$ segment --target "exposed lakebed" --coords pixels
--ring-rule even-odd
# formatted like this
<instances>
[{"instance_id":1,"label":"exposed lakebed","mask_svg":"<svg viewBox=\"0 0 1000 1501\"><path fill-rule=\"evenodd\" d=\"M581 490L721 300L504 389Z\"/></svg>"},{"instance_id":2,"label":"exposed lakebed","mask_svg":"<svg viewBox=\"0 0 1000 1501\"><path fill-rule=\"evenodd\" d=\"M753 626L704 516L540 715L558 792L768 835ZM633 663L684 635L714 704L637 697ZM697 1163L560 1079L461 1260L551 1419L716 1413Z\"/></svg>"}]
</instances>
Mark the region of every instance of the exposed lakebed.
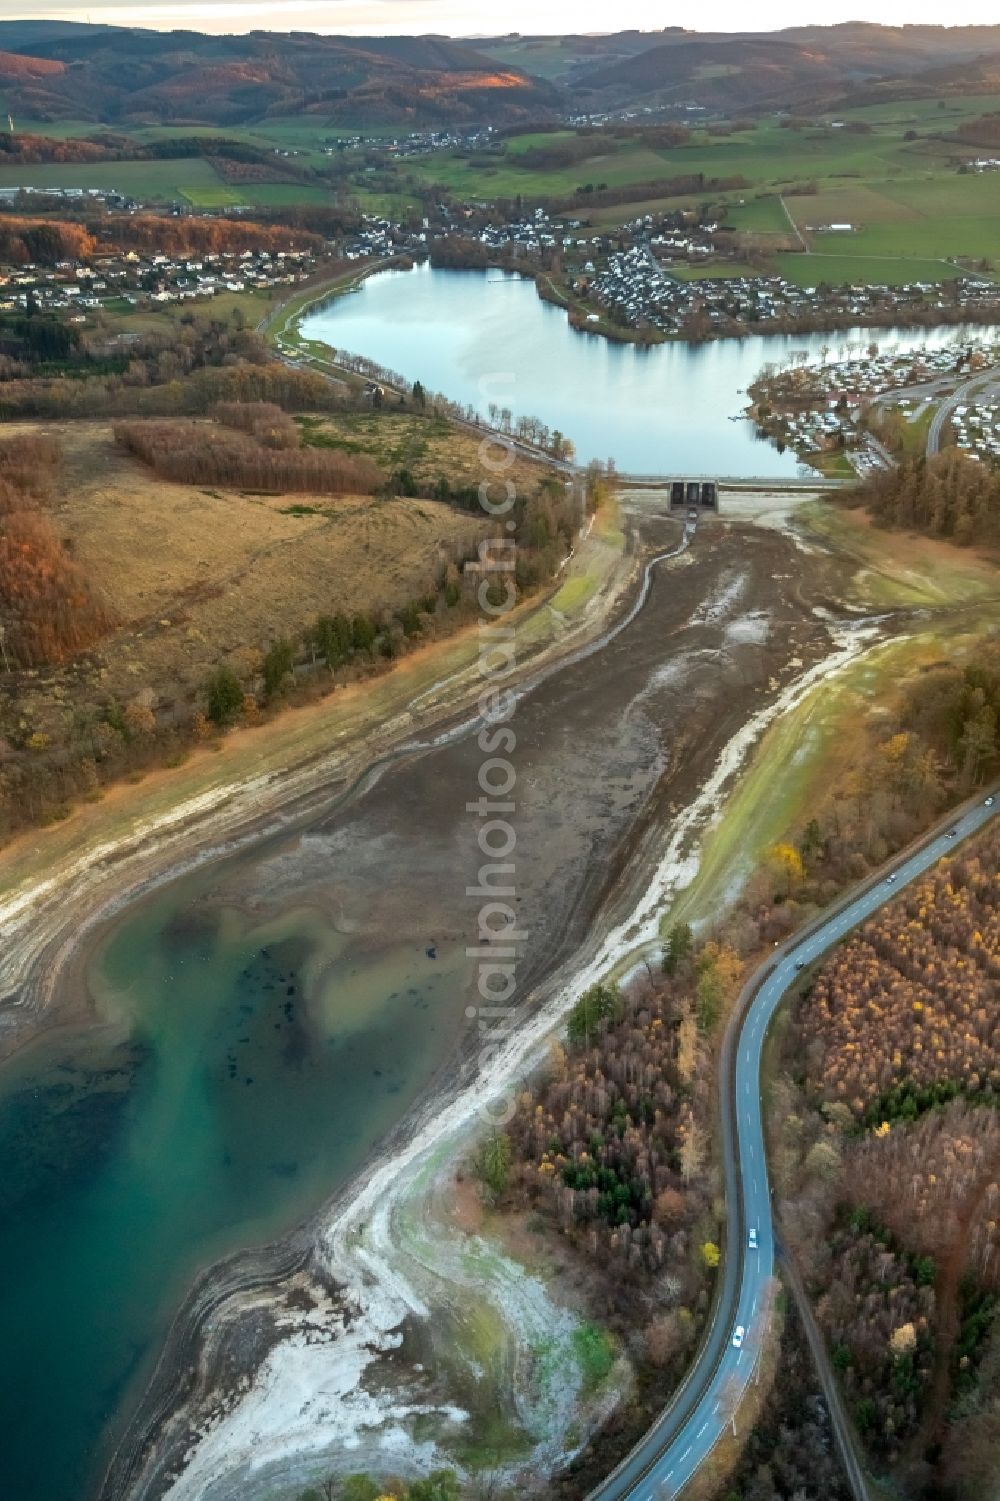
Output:
<instances>
[{"instance_id":1,"label":"exposed lakebed","mask_svg":"<svg viewBox=\"0 0 1000 1501\"><path fill-rule=\"evenodd\" d=\"M467 801L477 797L480 753L469 735L409 755L325 816L163 888L116 922L92 957L87 979L95 1020L43 1036L0 1068L0 1333L5 1357L0 1386L0 1493L43 1501L77 1501L97 1479L110 1425L135 1405L174 1312L200 1269L231 1252L279 1238L320 1210L418 1100L452 1080L461 1049L475 1045L464 1011L475 991L470 959L478 904L465 895L482 862ZM529 938L520 980L527 987L573 953L601 912L647 827L665 823L704 778L724 744L779 686L830 646L813 604L829 602L809 562L783 536L708 522L688 557L656 573L646 608L616 637L550 675L517 706L517 894ZM578 412L565 430L592 443L630 468L662 468L664 452L683 466L671 394L679 375L646 391L650 360L735 358L732 349L630 351L576 337L527 283L506 279L498 297L529 298L549 337L559 319L572 346L554 348L504 400L557 424L562 400ZM483 400L461 352L470 331L440 316L438 348L390 307L373 317L381 287L401 287L408 298L446 272L374 280L360 299L316 316L336 322L338 338L456 395L456 371ZM738 373L714 377L713 424L690 429L691 442L711 444L712 470L740 472L720 433L763 455L744 424L727 423L731 381L749 379L768 354L742 346ZM676 540L678 528L648 516L639 526L650 548ZM397 335L391 350L378 347L380 319ZM478 373L506 365L502 342L492 366L480 350ZM461 274L447 286L482 290L481 279ZM493 329L510 337L510 307ZM342 331L364 308L364 330ZM650 435L647 448L629 447L638 432Z\"/></svg>"},{"instance_id":2,"label":"exposed lakebed","mask_svg":"<svg viewBox=\"0 0 1000 1501\"><path fill-rule=\"evenodd\" d=\"M478 795L479 749L466 735L403 758L351 799L301 829L172 884L119 920L93 958L88 979L100 1024L45 1036L0 1070L0 1164L6 1228L0 1252L0 1331L6 1354L0 1401L0 1489L44 1501L76 1501L90 1482L110 1421L137 1398L172 1315L199 1268L236 1249L264 1244L305 1220L350 1179L375 1145L475 1042L464 1010L476 991L466 947L474 938L479 903L466 895L482 860L467 802ZM802 558L781 535L715 526L686 558L654 575L649 601L634 621L598 651L571 662L527 694L517 709L517 892L528 940L520 981L529 985L576 950L613 888L645 826L692 793L727 740L781 680L829 648L802 579ZM677 529L652 518L641 524L649 541L675 539Z\"/></svg>"}]
</instances>

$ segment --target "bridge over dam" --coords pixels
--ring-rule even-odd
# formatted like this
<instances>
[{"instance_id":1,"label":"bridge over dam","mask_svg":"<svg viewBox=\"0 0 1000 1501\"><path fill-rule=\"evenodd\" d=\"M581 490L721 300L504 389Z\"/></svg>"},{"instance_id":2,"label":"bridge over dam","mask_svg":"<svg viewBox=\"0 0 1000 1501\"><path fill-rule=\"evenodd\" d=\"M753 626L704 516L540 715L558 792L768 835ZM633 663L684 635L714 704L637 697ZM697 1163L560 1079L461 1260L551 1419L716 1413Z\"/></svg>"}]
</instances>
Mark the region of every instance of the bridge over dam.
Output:
<instances>
[{"instance_id":1,"label":"bridge over dam","mask_svg":"<svg viewBox=\"0 0 1000 1501\"><path fill-rule=\"evenodd\" d=\"M689 506L708 511L717 511L726 491L774 493L848 489L857 483L856 479L832 479L819 474L800 477L722 477L709 475L633 474L617 472L615 481L624 488L670 491L671 509L681 509Z\"/></svg>"}]
</instances>

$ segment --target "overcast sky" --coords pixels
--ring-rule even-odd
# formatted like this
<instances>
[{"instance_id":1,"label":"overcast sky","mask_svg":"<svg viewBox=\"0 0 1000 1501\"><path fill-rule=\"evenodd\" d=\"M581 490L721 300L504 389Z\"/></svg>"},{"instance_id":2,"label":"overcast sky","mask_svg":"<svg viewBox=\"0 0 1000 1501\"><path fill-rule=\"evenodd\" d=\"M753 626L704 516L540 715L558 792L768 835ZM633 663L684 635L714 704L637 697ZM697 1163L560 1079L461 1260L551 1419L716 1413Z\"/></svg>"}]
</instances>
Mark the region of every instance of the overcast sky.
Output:
<instances>
[{"instance_id":1,"label":"overcast sky","mask_svg":"<svg viewBox=\"0 0 1000 1501\"><path fill-rule=\"evenodd\" d=\"M179 27L211 31L282 30L297 29L358 34L439 32L463 37L519 30L523 32L602 31L632 27L653 30L668 24L684 24L702 30L768 29L791 25L860 19L890 23L998 24L998 0L960 0L946 7L933 0L825 0L808 5L799 0L763 0L751 9L733 0L703 0L696 8L668 7L660 0L533 0L503 0L498 4L469 0L92 0L0 0L0 19L51 18L98 21L169 29Z\"/></svg>"}]
</instances>

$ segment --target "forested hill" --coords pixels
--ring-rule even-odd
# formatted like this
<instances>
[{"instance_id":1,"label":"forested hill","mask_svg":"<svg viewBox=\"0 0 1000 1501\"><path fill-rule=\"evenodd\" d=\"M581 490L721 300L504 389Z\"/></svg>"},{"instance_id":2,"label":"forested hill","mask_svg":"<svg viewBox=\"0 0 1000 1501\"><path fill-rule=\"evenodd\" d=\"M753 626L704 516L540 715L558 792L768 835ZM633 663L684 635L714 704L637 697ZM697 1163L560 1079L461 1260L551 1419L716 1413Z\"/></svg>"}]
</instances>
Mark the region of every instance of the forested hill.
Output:
<instances>
[{"instance_id":1,"label":"forested hill","mask_svg":"<svg viewBox=\"0 0 1000 1501\"><path fill-rule=\"evenodd\" d=\"M0 107L24 119L130 126L173 124L231 125L306 114L343 124L512 124L544 122L567 112L649 107L770 110L965 91L973 81L988 93L1000 62L1000 26L878 26L866 23L792 28L781 32L701 33L675 27L656 32L622 32L605 36L503 37L463 41L440 36L368 38L262 31L226 36L40 21L0 21Z\"/></svg>"},{"instance_id":2,"label":"forested hill","mask_svg":"<svg viewBox=\"0 0 1000 1501\"><path fill-rule=\"evenodd\" d=\"M34 120L77 120L109 124L234 124L269 117L311 114L356 125L368 123L509 123L550 118L558 102L554 88L513 67L500 67L470 44L443 37L343 37L259 32L238 36L212 36L190 31L164 33L137 29L0 22L0 93L5 111Z\"/></svg>"},{"instance_id":3,"label":"forested hill","mask_svg":"<svg viewBox=\"0 0 1000 1501\"><path fill-rule=\"evenodd\" d=\"M831 26L809 25L772 32L713 33L670 27L658 33L623 32L602 37L500 37L478 42L479 49L496 60L552 79L583 109L693 105L723 111L846 105L857 96L858 101L958 92L972 80L992 78L991 60L1000 62L1000 26L881 26L861 21Z\"/></svg>"}]
</instances>

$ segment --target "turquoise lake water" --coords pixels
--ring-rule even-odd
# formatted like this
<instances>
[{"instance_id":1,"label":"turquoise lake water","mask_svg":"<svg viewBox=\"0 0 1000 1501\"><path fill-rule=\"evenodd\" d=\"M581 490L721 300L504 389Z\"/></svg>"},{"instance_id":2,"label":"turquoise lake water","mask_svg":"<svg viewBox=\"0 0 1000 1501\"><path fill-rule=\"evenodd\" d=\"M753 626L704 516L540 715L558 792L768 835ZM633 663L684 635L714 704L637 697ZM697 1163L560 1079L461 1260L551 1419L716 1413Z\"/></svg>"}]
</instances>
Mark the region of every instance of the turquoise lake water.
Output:
<instances>
[{"instance_id":1,"label":"turquoise lake water","mask_svg":"<svg viewBox=\"0 0 1000 1501\"><path fill-rule=\"evenodd\" d=\"M452 1009L462 1003L456 965L415 947L364 962L339 953L341 942L317 912L297 912L255 931L237 914L202 902L197 881L181 883L126 921L95 963L92 983L106 1021L102 1027L51 1036L14 1058L0 1074L0 1495L7 1501L82 1501L105 1426L126 1393L150 1366L171 1314L199 1268L238 1246L265 1243L317 1209L428 1082L453 1038Z\"/></svg>"}]
</instances>

